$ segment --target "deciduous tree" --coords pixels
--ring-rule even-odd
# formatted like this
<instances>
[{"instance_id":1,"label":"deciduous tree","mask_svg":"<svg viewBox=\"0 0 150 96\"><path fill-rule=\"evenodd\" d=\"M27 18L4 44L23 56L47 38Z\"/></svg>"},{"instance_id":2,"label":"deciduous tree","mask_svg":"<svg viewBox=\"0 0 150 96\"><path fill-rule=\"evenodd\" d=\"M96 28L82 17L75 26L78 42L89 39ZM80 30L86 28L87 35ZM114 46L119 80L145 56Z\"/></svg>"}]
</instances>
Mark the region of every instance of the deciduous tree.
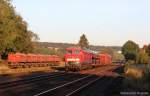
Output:
<instances>
[{"instance_id":1,"label":"deciduous tree","mask_svg":"<svg viewBox=\"0 0 150 96\"><path fill-rule=\"evenodd\" d=\"M26 52L24 53L30 52L32 51L33 45L32 39L35 37L34 33L28 30L27 28L27 24L20 15L18 15L14 9L14 7L12 5L10 0L0 0L0 54L3 55L2 57L6 55L4 54L8 55L6 54L12 51L15 52L15 51L18 52Z\"/></svg>"},{"instance_id":2,"label":"deciduous tree","mask_svg":"<svg viewBox=\"0 0 150 96\"><path fill-rule=\"evenodd\" d=\"M80 38L78 45L82 48L85 48L83 47L88 48L89 48L89 43L87 38L85 34L83 34Z\"/></svg>"},{"instance_id":3,"label":"deciduous tree","mask_svg":"<svg viewBox=\"0 0 150 96\"><path fill-rule=\"evenodd\" d=\"M128 40L130 41L128 41L124 44L122 48L122 52L125 57L126 60L133 60L137 62L138 60L139 48L138 44L135 43L135 42Z\"/></svg>"},{"instance_id":4,"label":"deciduous tree","mask_svg":"<svg viewBox=\"0 0 150 96\"><path fill-rule=\"evenodd\" d=\"M146 52L150 58L150 43L146 49Z\"/></svg>"}]
</instances>

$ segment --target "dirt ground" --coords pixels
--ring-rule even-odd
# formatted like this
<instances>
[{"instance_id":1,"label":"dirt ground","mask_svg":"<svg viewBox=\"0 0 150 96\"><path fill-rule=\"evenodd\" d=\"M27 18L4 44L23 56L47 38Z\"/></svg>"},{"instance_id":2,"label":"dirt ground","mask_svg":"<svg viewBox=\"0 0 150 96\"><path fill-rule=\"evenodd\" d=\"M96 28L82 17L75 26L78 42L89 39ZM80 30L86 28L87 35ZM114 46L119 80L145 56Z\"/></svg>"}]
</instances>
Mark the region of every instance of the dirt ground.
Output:
<instances>
[{"instance_id":1,"label":"dirt ground","mask_svg":"<svg viewBox=\"0 0 150 96\"><path fill-rule=\"evenodd\" d=\"M49 72L54 71L54 69L50 67L38 67L26 68L22 68L10 69L7 65L7 63L0 63L0 75L9 75L22 74L20 73L25 74L36 72ZM64 62L62 62L57 66L55 67L64 67Z\"/></svg>"}]
</instances>

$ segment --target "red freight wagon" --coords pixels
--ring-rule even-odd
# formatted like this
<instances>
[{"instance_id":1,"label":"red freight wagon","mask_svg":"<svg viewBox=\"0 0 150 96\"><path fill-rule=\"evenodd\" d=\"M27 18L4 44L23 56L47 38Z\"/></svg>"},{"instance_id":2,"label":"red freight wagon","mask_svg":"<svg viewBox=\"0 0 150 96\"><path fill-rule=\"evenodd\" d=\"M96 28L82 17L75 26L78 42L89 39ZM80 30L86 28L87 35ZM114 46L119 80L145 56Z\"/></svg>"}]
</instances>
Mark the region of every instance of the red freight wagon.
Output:
<instances>
[{"instance_id":1,"label":"red freight wagon","mask_svg":"<svg viewBox=\"0 0 150 96\"><path fill-rule=\"evenodd\" d=\"M38 54L37 57L37 62L41 62L41 58L42 58L40 54Z\"/></svg>"},{"instance_id":2,"label":"red freight wagon","mask_svg":"<svg viewBox=\"0 0 150 96\"><path fill-rule=\"evenodd\" d=\"M101 65L104 65L111 64L111 60L112 62L111 57L109 54L99 54L99 60Z\"/></svg>"},{"instance_id":3,"label":"red freight wagon","mask_svg":"<svg viewBox=\"0 0 150 96\"><path fill-rule=\"evenodd\" d=\"M34 62L34 55L32 54L27 54L26 56L28 64L29 63Z\"/></svg>"},{"instance_id":4,"label":"red freight wagon","mask_svg":"<svg viewBox=\"0 0 150 96\"><path fill-rule=\"evenodd\" d=\"M45 58L45 56L43 55L41 55L40 62L44 62Z\"/></svg>"},{"instance_id":5,"label":"red freight wagon","mask_svg":"<svg viewBox=\"0 0 150 96\"><path fill-rule=\"evenodd\" d=\"M60 58L58 56L54 55L53 56L54 61L59 62L60 60Z\"/></svg>"},{"instance_id":6,"label":"red freight wagon","mask_svg":"<svg viewBox=\"0 0 150 96\"><path fill-rule=\"evenodd\" d=\"M49 60L49 56L47 55L45 55L45 62L48 62Z\"/></svg>"},{"instance_id":7,"label":"red freight wagon","mask_svg":"<svg viewBox=\"0 0 150 96\"><path fill-rule=\"evenodd\" d=\"M60 58L58 56L50 55L42 55L38 54L40 55L33 54L29 54L15 53L17 54L10 53L12 54L8 54L8 58L9 66L12 67L20 67L20 66L24 67L28 66L26 67L37 66L45 66L52 65L53 62L55 64L60 62Z\"/></svg>"},{"instance_id":8,"label":"red freight wagon","mask_svg":"<svg viewBox=\"0 0 150 96\"><path fill-rule=\"evenodd\" d=\"M16 63L19 62L26 62L26 55L19 53L15 53L17 54L9 54L8 57L8 62Z\"/></svg>"},{"instance_id":9,"label":"red freight wagon","mask_svg":"<svg viewBox=\"0 0 150 96\"><path fill-rule=\"evenodd\" d=\"M52 55L50 56L48 56L48 62L52 62L54 60Z\"/></svg>"},{"instance_id":10,"label":"red freight wagon","mask_svg":"<svg viewBox=\"0 0 150 96\"><path fill-rule=\"evenodd\" d=\"M33 62L37 62L37 55L33 54L32 53L33 57Z\"/></svg>"},{"instance_id":11,"label":"red freight wagon","mask_svg":"<svg viewBox=\"0 0 150 96\"><path fill-rule=\"evenodd\" d=\"M40 55L38 56L39 58L38 62L44 62L45 58L44 59L44 55Z\"/></svg>"}]
</instances>

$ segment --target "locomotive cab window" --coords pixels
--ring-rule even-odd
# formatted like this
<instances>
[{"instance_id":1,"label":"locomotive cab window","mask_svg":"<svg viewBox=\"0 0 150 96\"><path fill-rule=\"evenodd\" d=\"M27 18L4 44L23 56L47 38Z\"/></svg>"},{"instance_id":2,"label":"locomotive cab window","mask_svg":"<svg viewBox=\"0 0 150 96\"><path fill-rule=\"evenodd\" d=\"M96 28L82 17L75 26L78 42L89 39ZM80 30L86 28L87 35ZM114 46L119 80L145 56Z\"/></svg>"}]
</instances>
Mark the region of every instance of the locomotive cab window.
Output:
<instances>
[{"instance_id":1,"label":"locomotive cab window","mask_svg":"<svg viewBox=\"0 0 150 96\"><path fill-rule=\"evenodd\" d=\"M79 54L80 52L80 50L74 50L74 54Z\"/></svg>"},{"instance_id":2,"label":"locomotive cab window","mask_svg":"<svg viewBox=\"0 0 150 96\"><path fill-rule=\"evenodd\" d=\"M72 54L72 50L67 50L67 54Z\"/></svg>"}]
</instances>

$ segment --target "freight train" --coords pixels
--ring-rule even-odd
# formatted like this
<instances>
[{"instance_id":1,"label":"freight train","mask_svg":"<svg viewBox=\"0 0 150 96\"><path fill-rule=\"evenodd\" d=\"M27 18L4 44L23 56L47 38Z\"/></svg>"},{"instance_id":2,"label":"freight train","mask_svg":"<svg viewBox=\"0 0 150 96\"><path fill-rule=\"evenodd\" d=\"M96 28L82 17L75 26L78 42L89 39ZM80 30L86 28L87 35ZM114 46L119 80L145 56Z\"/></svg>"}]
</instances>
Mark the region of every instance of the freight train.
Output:
<instances>
[{"instance_id":1,"label":"freight train","mask_svg":"<svg viewBox=\"0 0 150 96\"><path fill-rule=\"evenodd\" d=\"M13 53L9 54L8 55L8 66L12 68L25 67L33 67L46 66L50 66L59 64L59 63L61 60L58 56L54 55L48 55L34 54L30 54L16 53L15 54Z\"/></svg>"},{"instance_id":2,"label":"freight train","mask_svg":"<svg viewBox=\"0 0 150 96\"><path fill-rule=\"evenodd\" d=\"M65 59L65 69L68 70L80 70L84 69L91 68L103 65L108 65L112 63L111 56L108 54L98 54L92 50L79 48L74 47L72 48L66 48L66 52L64 57ZM10 53L9 55L8 53L8 66L11 68L15 68L31 67L48 66L53 66L57 65L61 62L61 58L59 56L55 55L49 55L33 54L14 53Z\"/></svg>"},{"instance_id":3,"label":"freight train","mask_svg":"<svg viewBox=\"0 0 150 96\"><path fill-rule=\"evenodd\" d=\"M108 54L98 54L95 52L88 49L76 48L68 48L66 49L65 60L65 66L66 70L81 70L85 69L99 66L103 65L107 65L111 64L112 60L110 59L112 59L110 55Z\"/></svg>"}]
</instances>

